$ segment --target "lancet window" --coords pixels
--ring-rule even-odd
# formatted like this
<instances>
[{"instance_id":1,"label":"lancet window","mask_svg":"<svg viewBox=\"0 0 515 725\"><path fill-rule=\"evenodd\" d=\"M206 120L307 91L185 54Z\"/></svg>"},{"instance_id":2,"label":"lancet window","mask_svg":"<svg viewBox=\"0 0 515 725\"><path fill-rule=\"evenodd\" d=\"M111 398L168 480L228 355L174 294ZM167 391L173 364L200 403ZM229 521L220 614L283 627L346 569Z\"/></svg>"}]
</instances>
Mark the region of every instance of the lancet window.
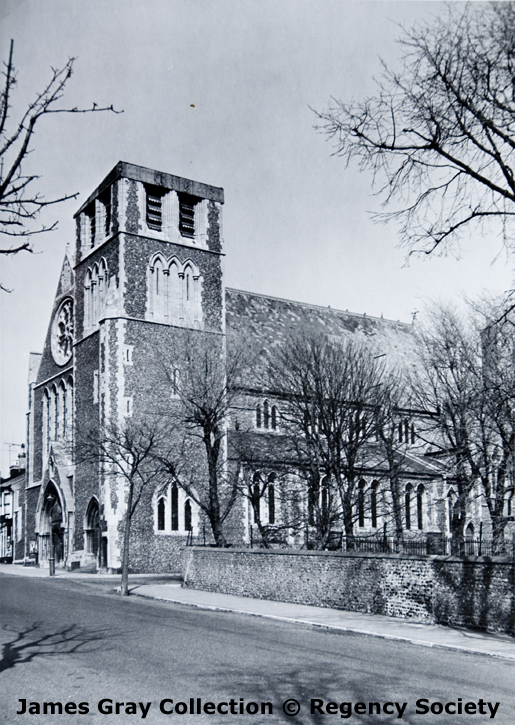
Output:
<instances>
[{"instance_id":1,"label":"lancet window","mask_svg":"<svg viewBox=\"0 0 515 725\"><path fill-rule=\"evenodd\" d=\"M180 326L201 327L202 321L201 290L201 277L197 268L189 259L182 264L175 256L167 260L162 254L157 254L150 260L148 275L148 318L160 322Z\"/></svg>"},{"instance_id":2,"label":"lancet window","mask_svg":"<svg viewBox=\"0 0 515 725\"><path fill-rule=\"evenodd\" d=\"M87 270L85 277L84 288L84 331L87 333L95 329L105 314L105 307L109 283L108 270L106 260L102 258L99 264L95 264Z\"/></svg>"}]
</instances>

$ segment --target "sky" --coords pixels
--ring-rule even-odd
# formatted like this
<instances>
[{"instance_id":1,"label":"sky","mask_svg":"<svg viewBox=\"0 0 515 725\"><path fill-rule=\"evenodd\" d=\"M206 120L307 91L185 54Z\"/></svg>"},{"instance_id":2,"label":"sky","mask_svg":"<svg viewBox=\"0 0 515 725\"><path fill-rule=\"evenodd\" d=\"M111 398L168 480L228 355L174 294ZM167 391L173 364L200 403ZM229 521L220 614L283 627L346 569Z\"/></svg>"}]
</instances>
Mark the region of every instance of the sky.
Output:
<instances>
[{"instance_id":1,"label":"sky","mask_svg":"<svg viewBox=\"0 0 515 725\"><path fill-rule=\"evenodd\" d=\"M37 239L34 253L1 259L0 281L12 291L0 294L1 385L0 430L2 476L8 476L9 463L25 440L28 355L42 350L66 244L74 245L74 213L120 159L224 188L223 228L226 286L407 322L431 300L455 301L487 291L499 294L512 287L513 269L496 235L464 238L458 259L454 256L411 259L408 267L395 225L376 225L368 212L379 210L380 200L374 195L370 176L344 164L324 135L317 131L314 109L323 110L332 96L348 100L374 93L374 77L381 74L380 58L394 68L402 52L396 42L401 29L445 12L440 2L364 2L342 0L14 0L0 0L0 58L6 62L12 38L18 80L11 110L12 122L50 78L51 68L62 68L70 56L76 59L61 107L113 106L123 114L59 114L44 118L37 129L27 169L39 175L38 191L48 199L78 192L78 198L49 209L41 221L59 221L58 230Z\"/></svg>"}]
</instances>

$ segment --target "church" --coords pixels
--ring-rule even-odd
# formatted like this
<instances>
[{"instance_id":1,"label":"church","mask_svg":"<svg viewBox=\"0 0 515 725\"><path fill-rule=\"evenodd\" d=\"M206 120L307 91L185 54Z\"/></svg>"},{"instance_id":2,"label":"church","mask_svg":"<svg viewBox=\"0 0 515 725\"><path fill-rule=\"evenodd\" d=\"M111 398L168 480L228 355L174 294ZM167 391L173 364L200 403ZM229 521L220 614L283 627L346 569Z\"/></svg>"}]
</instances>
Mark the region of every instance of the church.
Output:
<instances>
[{"instance_id":1,"label":"church","mask_svg":"<svg viewBox=\"0 0 515 725\"><path fill-rule=\"evenodd\" d=\"M336 339L356 336L373 340L376 347L402 367L410 367L413 354L413 325L227 288L224 279L224 254L222 230L223 189L120 161L76 212L76 245L69 245L63 264L43 351L30 359L26 509L26 556L45 568L51 553L58 567L117 571L121 565L123 517L126 504L123 483L109 481L98 464L74 454L74 432L87 426L97 428L145 414L151 397L160 394L151 351L173 349L182 330L230 338L230 334L264 351L292 333L310 327ZM304 525L289 529L281 525L288 516L287 505L306 511L309 503L300 491L291 495L297 480L296 462L285 448L281 417L281 391L265 389L243 380L227 420L224 453L226 468L236 468L237 441L244 435L247 449L252 451L252 477L267 484L260 504L262 521L283 545L309 548L310 522L307 514ZM132 527L130 569L139 572L179 571L182 546L189 542L211 543L211 534L201 511L182 488L172 481L142 498ZM412 540L448 537L451 483L442 464L424 454L427 447L418 437L416 417L407 412L399 423L399 436L407 461L402 474L405 530ZM381 502L382 479L377 470L363 471L357 497L356 534L381 536L391 524ZM233 503L231 545L251 546L257 541L256 522L248 498L241 496ZM483 514L480 502L471 502L469 531L476 531Z\"/></svg>"}]
</instances>

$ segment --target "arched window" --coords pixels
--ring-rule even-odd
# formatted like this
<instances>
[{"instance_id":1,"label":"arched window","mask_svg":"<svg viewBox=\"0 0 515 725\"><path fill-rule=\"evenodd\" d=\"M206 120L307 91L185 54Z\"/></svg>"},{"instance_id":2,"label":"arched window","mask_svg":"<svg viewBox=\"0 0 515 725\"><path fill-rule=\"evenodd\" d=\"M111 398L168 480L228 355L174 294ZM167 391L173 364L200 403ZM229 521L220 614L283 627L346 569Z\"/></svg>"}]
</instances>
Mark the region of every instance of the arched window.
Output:
<instances>
[{"instance_id":1,"label":"arched window","mask_svg":"<svg viewBox=\"0 0 515 725\"><path fill-rule=\"evenodd\" d=\"M167 322L167 288L168 270L162 257L159 254L153 261L150 267L151 283L151 305L152 319L161 322Z\"/></svg>"},{"instance_id":2,"label":"arched window","mask_svg":"<svg viewBox=\"0 0 515 725\"><path fill-rule=\"evenodd\" d=\"M406 419L404 423L404 440L406 444L408 444L410 439L410 430L409 421Z\"/></svg>"},{"instance_id":3,"label":"arched window","mask_svg":"<svg viewBox=\"0 0 515 725\"><path fill-rule=\"evenodd\" d=\"M42 434L43 451L47 454L49 450L50 428L50 398L48 390L45 388L42 399Z\"/></svg>"},{"instance_id":4,"label":"arched window","mask_svg":"<svg viewBox=\"0 0 515 725\"><path fill-rule=\"evenodd\" d=\"M258 404L256 407L256 426L257 428L261 428L262 422L261 410L261 406L258 402Z\"/></svg>"},{"instance_id":5,"label":"arched window","mask_svg":"<svg viewBox=\"0 0 515 725\"><path fill-rule=\"evenodd\" d=\"M257 523L258 519L260 519L261 488L261 479L260 475L257 471L253 476L252 497L252 503L254 515L254 523Z\"/></svg>"},{"instance_id":6,"label":"arched window","mask_svg":"<svg viewBox=\"0 0 515 725\"><path fill-rule=\"evenodd\" d=\"M176 484L174 483L171 490L171 525L172 531L179 531L179 501L178 488Z\"/></svg>"},{"instance_id":7,"label":"arched window","mask_svg":"<svg viewBox=\"0 0 515 725\"><path fill-rule=\"evenodd\" d=\"M274 404L271 409L271 426L273 430L277 430L277 408Z\"/></svg>"},{"instance_id":8,"label":"arched window","mask_svg":"<svg viewBox=\"0 0 515 725\"><path fill-rule=\"evenodd\" d=\"M172 370L171 377L172 395L175 395L174 396L179 394L179 371L176 367Z\"/></svg>"},{"instance_id":9,"label":"arched window","mask_svg":"<svg viewBox=\"0 0 515 725\"><path fill-rule=\"evenodd\" d=\"M415 426L413 423L411 426L411 444L414 445L415 445L416 441L416 431Z\"/></svg>"},{"instance_id":10,"label":"arched window","mask_svg":"<svg viewBox=\"0 0 515 725\"><path fill-rule=\"evenodd\" d=\"M364 480L361 480L358 485L358 523L359 527L364 527L365 523L365 512L364 508L365 494L365 487L366 485Z\"/></svg>"},{"instance_id":11,"label":"arched window","mask_svg":"<svg viewBox=\"0 0 515 725\"><path fill-rule=\"evenodd\" d=\"M84 280L84 331L89 332L97 326L100 319L104 316L109 282L108 270L106 260L102 258L99 264L95 264L87 270Z\"/></svg>"},{"instance_id":12,"label":"arched window","mask_svg":"<svg viewBox=\"0 0 515 725\"><path fill-rule=\"evenodd\" d=\"M377 494L379 486L378 481L373 481L371 491L371 524L373 528L377 528Z\"/></svg>"},{"instance_id":13,"label":"arched window","mask_svg":"<svg viewBox=\"0 0 515 725\"><path fill-rule=\"evenodd\" d=\"M184 512L184 523L185 531L192 531L192 509L190 500L189 499L185 501Z\"/></svg>"},{"instance_id":14,"label":"arched window","mask_svg":"<svg viewBox=\"0 0 515 725\"><path fill-rule=\"evenodd\" d=\"M73 439L73 402L74 404L73 395L73 378L69 377L67 382L66 389L66 436L67 440L72 441Z\"/></svg>"},{"instance_id":15,"label":"arched window","mask_svg":"<svg viewBox=\"0 0 515 725\"><path fill-rule=\"evenodd\" d=\"M318 479L311 479L308 492L308 524L312 526L316 525L316 510L317 508L320 490L320 484Z\"/></svg>"},{"instance_id":16,"label":"arched window","mask_svg":"<svg viewBox=\"0 0 515 725\"><path fill-rule=\"evenodd\" d=\"M321 511L323 519L327 520L329 512L329 476L325 476L321 482Z\"/></svg>"},{"instance_id":17,"label":"arched window","mask_svg":"<svg viewBox=\"0 0 515 725\"><path fill-rule=\"evenodd\" d=\"M269 524L275 524L275 488L276 474L273 473L268 476L268 518Z\"/></svg>"},{"instance_id":18,"label":"arched window","mask_svg":"<svg viewBox=\"0 0 515 725\"><path fill-rule=\"evenodd\" d=\"M448 516L448 522L449 532L452 533L453 529L453 518L454 512L455 494L453 490L454 489L450 489L447 496Z\"/></svg>"},{"instance_id":19,"label":"arched window","mask_svg":"<svg viewBox=\"0 0 515 725\"><path fill-rule=\"evenodd\" d=\"M181 282L179 274L179 262L174 258L169 264L168 287L168 320L171 324L178 325L182 316L182 312L181 308L182 304L181 295Z\"/></svg>"},{"instance_id":20,"label":"arched window","mask_svg":"<svg viewBox=\"0 0 515 725\"><path fill-rule=\"evenodd\" d=\"M265 400L263 406L263 424L265 429L269 428L270 417L269 404L267 400Z\"/></svg>"},{"instance_id":21,"label":"arched window","mask_svg":"<svg viewBox=\"0 0 515 725\"><path fill-rule=\"evenodd\" d=\"M165 530L165 500L161 497L158 502L157 509L157 528L160 532Z\"/></svg>"},{"instance_id":22,"label":"arched window","mask_svg":"<svg viewBox=\"0 0 515 725\"><path fill-rule=\"evenodd\" d=\"M52 386L49 393L49 411L48 422L49 440L56 440L57 416L57 391L55 386Z\"/></svg>"},{"instance_id":23,"label":"arched window","mask_svg":"<svg viewBox=\"0 0 515 725\"><path fill-rule=\"evenodd\" d=\"M398 439L401 444L403 441L403 425L401 421L398 426Z\"/></svg>"},{"instance_id":24,"label":"arched window","mask_svg":"<svg viewBox=\"0 0 515 725\"><path fill-rule=\"evenodd\" d=\"M198 271L190 260L184 264L183 285L183 311L185 324L197 326L200 325L201 317L200 292L200 276Z\"/></svg>"},{"instance_id":25,"label":"arched window","mask_svg":"<svg viewBox=\"0 0 515 725\"><path fill-rule=\"evenodd\" d=\"M424 487L422 484L417 487L417 525L419 530L422 530L424 528L423 523L423 507Z\"/></svg>"},{"instance_id":26,"label":"arched window","mask_svg":"<svg viewBox=\"0 0 515 725\"><path fill-rule=\"evenodd\" d=\"M89 331L92 325L91 295L92 279L92 274L91 269L88 269L85 276L84 289L84 330Z\"/></svg>"},{"instance_id":27,"label":"arched window","mask_svg":"<svg viewBox=\"0 0 515 725\"><path fill-rule=\"evenodd\" d=\"M105 305L107 294L108 281L106 261L102 258L99 265L98 282L98 315L97 322L104 316L105 310Z\"/></svg>"},{"instance_id":28,"label":"arched window","mask_svg":"<svg viewBox=\"0 0 515 725\"><path fill-rule=\"evenodd\" d=\"M474 526L472 522L468 524L465 533L465 548L467 556L471 556L475 555L474 540Z\"/></svg>"},{"instance_id":29,"label":"arched window","mask_svg":"<svg viewBox=\"0 0 515 725\"><path fill-rule=\"evenodd\" d=\"M68 421L67 410L67 394L65 382L61 381L59 388L58 413L59 421L59 434L61 438L66 439L67 435L67 425Z\"/></svg>"},{"instance_id":30,"label":"arched window","mask_svg":"<svg viewBox=\"0 0 515 725\"><path fill-rule=\"evenodd\" d=\"M405 492L405 527L407 530L411 530L411 494L413 488L411 484L407 484Z\"/></svg>"}]
</instances>

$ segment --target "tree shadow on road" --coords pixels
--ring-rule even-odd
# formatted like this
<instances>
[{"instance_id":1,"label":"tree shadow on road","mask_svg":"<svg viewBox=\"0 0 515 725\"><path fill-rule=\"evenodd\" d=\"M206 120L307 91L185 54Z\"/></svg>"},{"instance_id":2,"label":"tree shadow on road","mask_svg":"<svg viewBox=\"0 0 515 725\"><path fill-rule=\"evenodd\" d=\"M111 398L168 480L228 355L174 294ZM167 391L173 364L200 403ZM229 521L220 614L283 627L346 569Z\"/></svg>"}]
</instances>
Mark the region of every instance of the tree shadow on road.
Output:
<instances>
[{"instance_id":1,"label":"tree shadow on road","mask_svg":"<svg viewBox=\"0 0 515 725\"><path fill-rule=\"evenodd\" d=\"M79 652L92 652L100 650L106 651L106 639L117 636L105 629L90 630L74 624L51 631L40 622L35 622L25 629L19 631L7 625L2 628L3 632L12 634L13 638L10 642L4 643L0 663L0 673L21 664L25 664L39 657L49 657L73 654Z\"/></svg>"}]
</instances>

